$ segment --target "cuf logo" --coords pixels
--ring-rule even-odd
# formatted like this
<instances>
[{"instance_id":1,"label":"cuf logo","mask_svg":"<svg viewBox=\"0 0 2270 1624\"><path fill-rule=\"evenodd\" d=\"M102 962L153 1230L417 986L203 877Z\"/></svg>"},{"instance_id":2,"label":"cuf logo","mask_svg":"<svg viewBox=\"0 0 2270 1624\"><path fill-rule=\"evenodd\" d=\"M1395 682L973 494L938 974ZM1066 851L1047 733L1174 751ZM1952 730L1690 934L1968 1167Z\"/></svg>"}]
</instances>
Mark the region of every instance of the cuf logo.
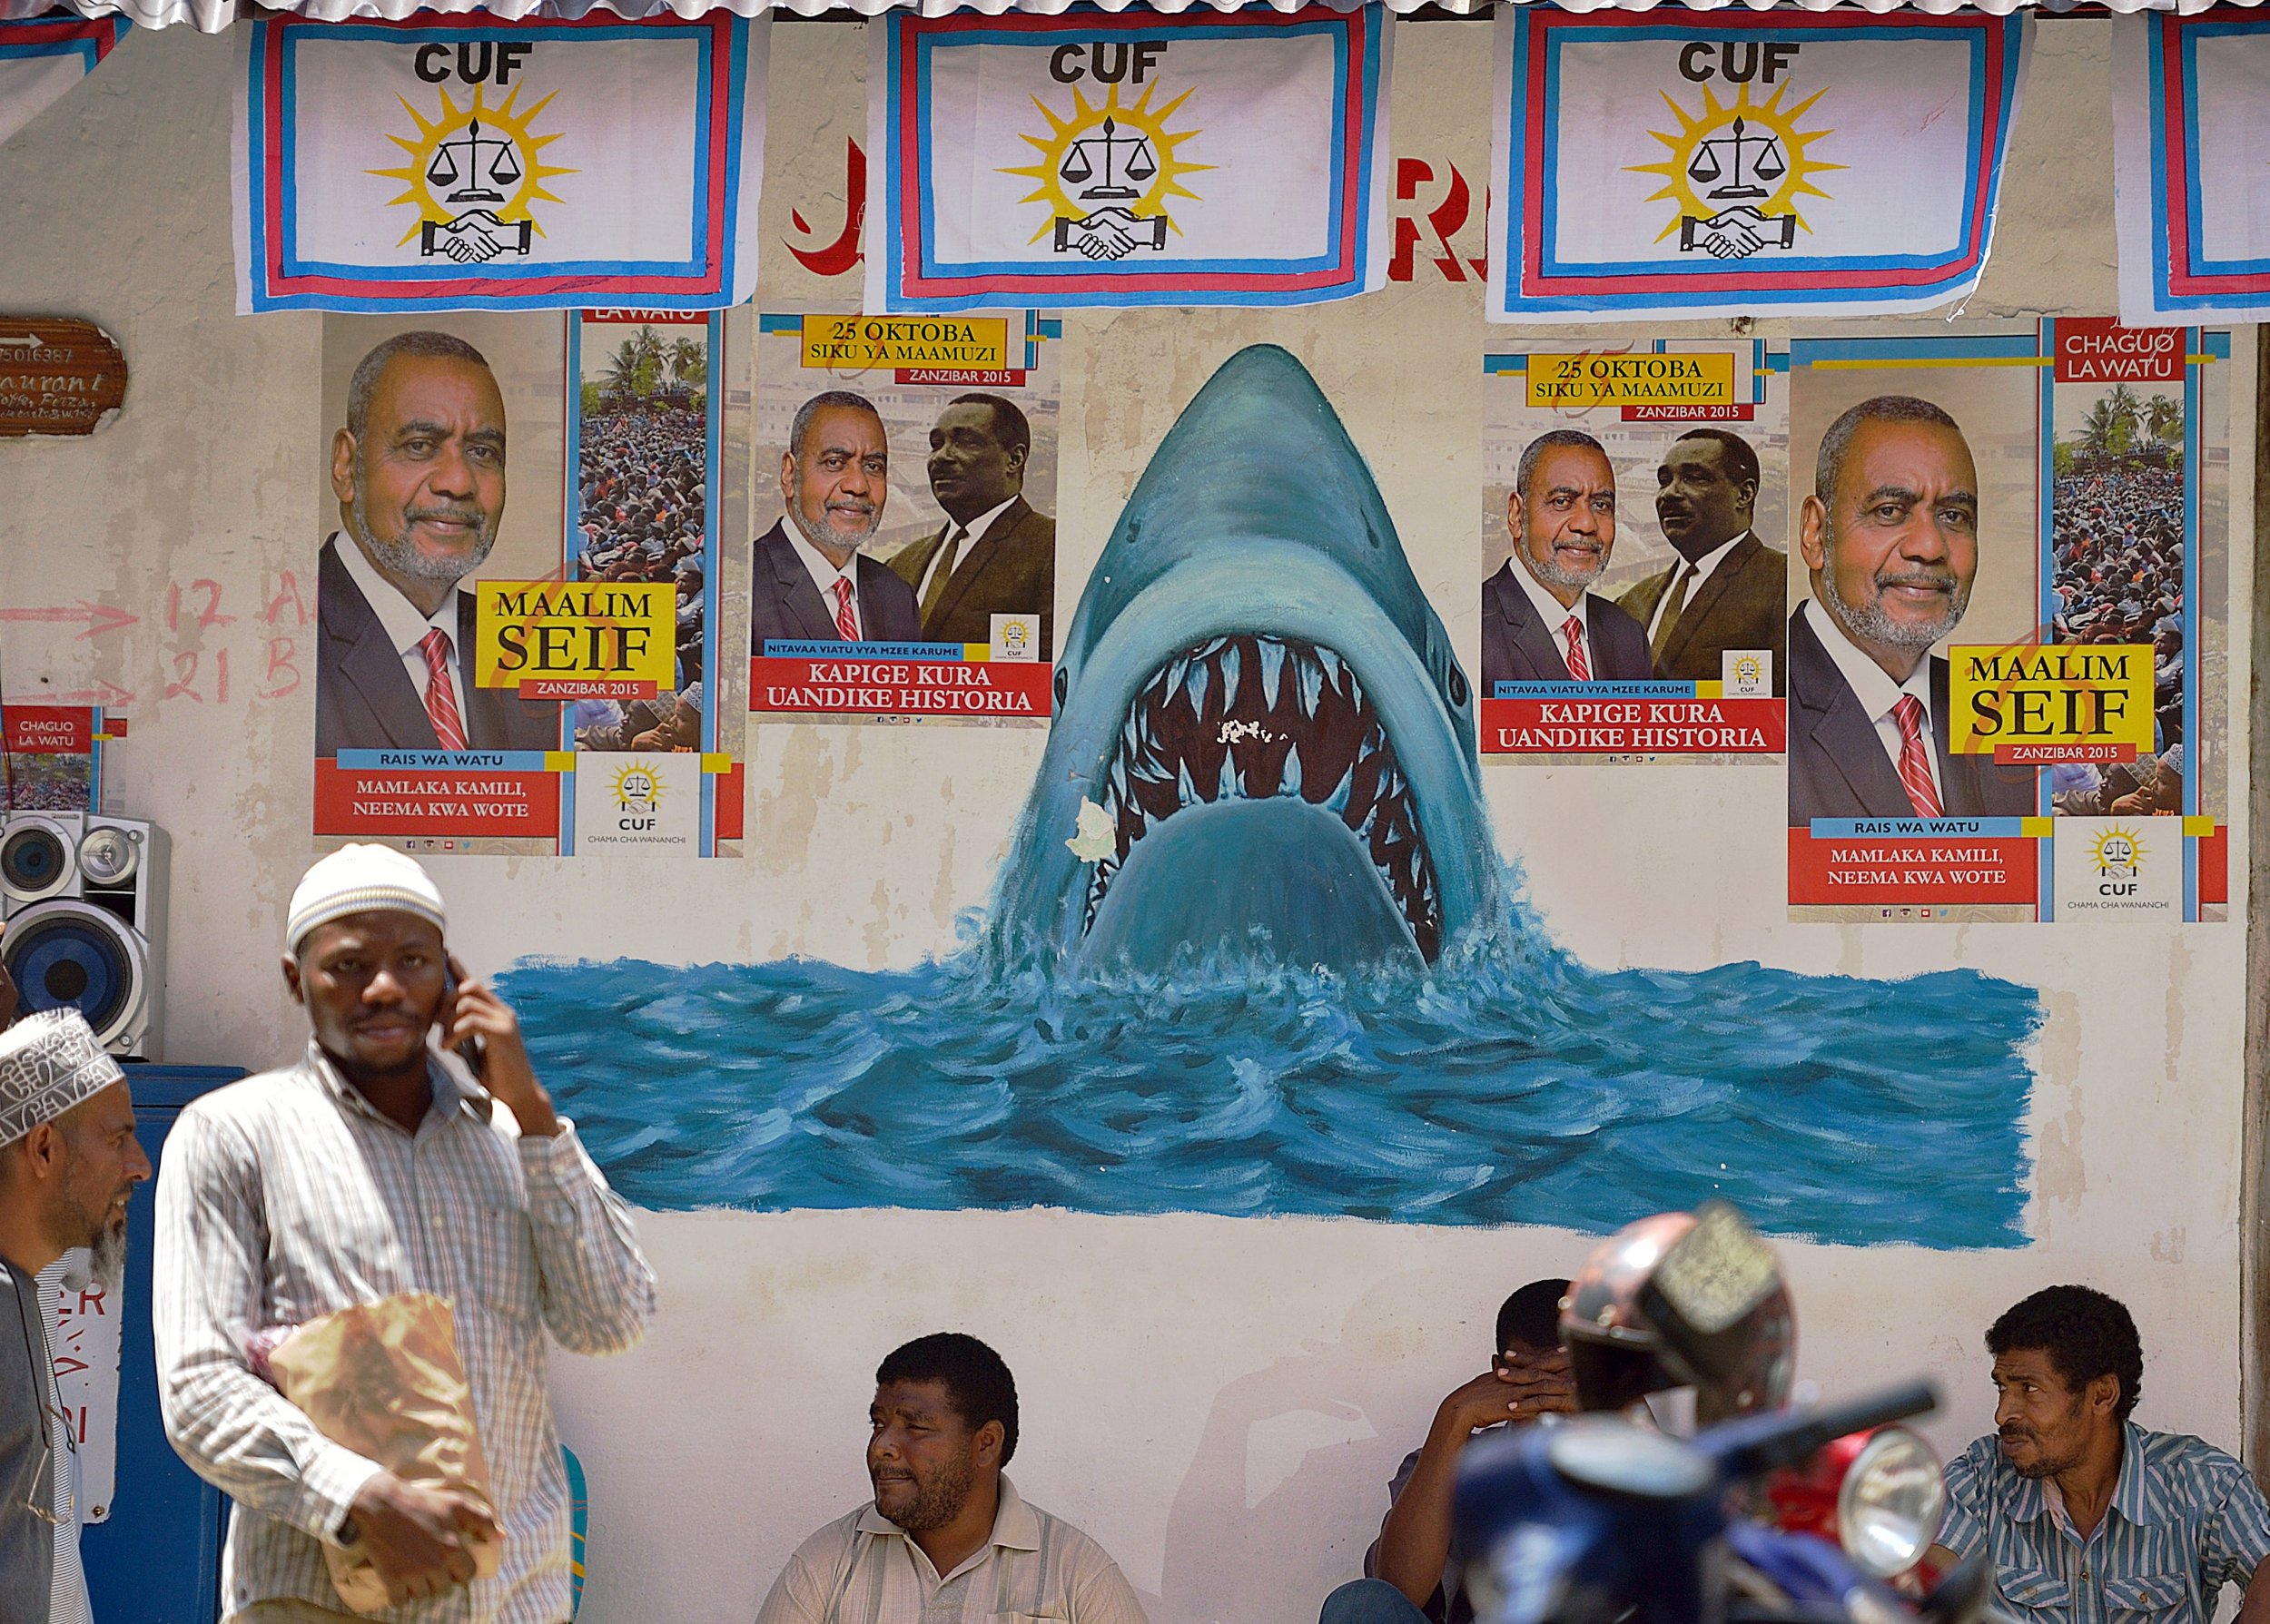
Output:
<instances>
[{"instance_id":1,"label":"cuf logo","mask_svg":"<svg viewBox=\"0 0 2270 1624\"><path fill-rule=\"evenodd\" d=\"M495 44L484 40L459 44L451 65L449 47L431 43L418 47L413 64L419 79L439 85L439 113L430 120L407 99L397 96L418 133L414 138L390 133L387 137L410 156L405 165L365 172L405 183L388 206L411 204L419 214L400 242L419 241L420 257L444 255L460 263L483 263L507 252L525 256L542 229L532 215L534 202L564 201L543 187L544 180L577 171L547 164L538 155L561 134L535 134L531 125L558 94L546 94L525 112L515 112L521 86L512 86L498 107L486 104L485 79L504 84L531 46L525 43ZM471 103L459 108L442 82L454 76L474 86Z\"/></svg>"},{"instance_id":2,"label":"cuf logo","mask_svg":"<svg viewBox=\"0 0 2270 1624\"><path fill-rule=\"evenodd\" d=\"M2101 880L2133 880L2140 877L2145 849L2135 829L2115 825L2103 830L2096 838L2092 850L2092 859Z\"/></svg>"},{"instance_id":3,"label":"cuf logo","mask_svg":"<svg viewBox=\"0 0 2270 1624\"><path fill-rule=\"evenodd\" d=\"M1677 234L1682 253L1701 251L1721 259L1746 258L1769 248L1791 249L1798 230L1811 231L1795 205L1801 196L1830 197L1811 177L1846 166L1810 156L1811 145L1835 132L1830 129L1800 130L1798 122L1827 93L1820 90L1785 111L1781 104L1791 85L1786 79L1762 103L1752 100L1751 80L1770 82L1784 74L1801 47L1788 44L1729 42L1721 44L1714 63L1708 44L1692 41L1680 54L1681 76L1702 86L1701 112L1693 113L1667 91L1660 93L1680 125L1676 132L1649 131L1670 153L1659 162L1626 166L1630 172L1662 175L1665 183L1646 201L1672 201L1675 212L1656 240ZM1732 103L1721 103L1708 81L1721 74L1740 86Z\"/></svg>"},{"instance_id":4,"label":"cuf logo","mask_svg":"<svg viewBox=\"0 0 2270 1624\"><path fill-rule=\"evenodd\" d=\"M1051 77L1072 85L1073 111L1067 119L1034 96L1034 104L1049 126L1048 136L1020 135L1041 154L1037 164L1001 169L1000 172L1032 178L1037 187L1019 202L1046 202L1051 212L1030 241L1052 234L1055 252L1077 251L1093 260L1118 261L1141 249L1162 251L1170 231L1179 233L1166 207L1169 197L1200 198L1180 182L1182 176L1216 166L1178 159L1177 148L1202 132L1193 129L1169 131L1168 121L1194 93L1187 89L1153 112L1154 80L1130 105L1120 103L1120 81L1141 82L1166 47L1156 41L1112 48L1100 42L1087 50L1089 64L1076 61L1083 47L1061 46L1051 55ZM1075 82L1090 71L1110 87L1100 104L1091 103Z\"/></svg>"},{"instance_id":5,"label":"cuf logo","mask_svg":"<svg viewBox=\"0 0 2270 1624\"><path fill-rule=\"evenodd\" d=\"M661 786L650 763L632 763L618 770L615 776L613 793L619 812L641 816L653 815L661 798Z\"/></svg>"}]
</instances>

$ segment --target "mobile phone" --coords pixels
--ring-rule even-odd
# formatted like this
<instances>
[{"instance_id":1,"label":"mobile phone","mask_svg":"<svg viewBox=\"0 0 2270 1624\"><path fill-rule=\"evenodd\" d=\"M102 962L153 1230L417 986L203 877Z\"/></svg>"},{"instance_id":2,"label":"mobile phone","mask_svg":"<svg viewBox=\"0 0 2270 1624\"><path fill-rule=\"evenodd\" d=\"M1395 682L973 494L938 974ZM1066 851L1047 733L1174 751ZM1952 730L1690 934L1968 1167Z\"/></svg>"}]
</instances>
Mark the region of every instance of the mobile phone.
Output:
<instances>
[{"instance_id":1,"label":"mobile phone","mask_svg":"<svg viewBox=\"0 0 2270 1624\"><path fill-rule=\"evenodd\" d=\"M478 1080L485 1074L485 1046L479 1037L469 1037L454 1046L454 1052ZM453 1012L459 983L453 969L446 971L444 1006Z\"/></svg>"}]
</instances>

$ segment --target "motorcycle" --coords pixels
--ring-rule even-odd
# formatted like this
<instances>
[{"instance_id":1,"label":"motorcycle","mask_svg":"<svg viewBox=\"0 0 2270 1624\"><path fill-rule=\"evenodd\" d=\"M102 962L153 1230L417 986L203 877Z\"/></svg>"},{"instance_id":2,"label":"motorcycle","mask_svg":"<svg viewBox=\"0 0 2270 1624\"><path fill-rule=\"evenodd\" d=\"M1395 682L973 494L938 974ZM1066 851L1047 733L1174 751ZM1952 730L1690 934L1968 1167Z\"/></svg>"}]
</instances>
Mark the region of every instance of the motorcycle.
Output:
<instances>
[{"instance_id":1,"label":"motorcycle","mask_svg":"<svg viewBox=\"0 0 2270 1624\"><path fill-rule=\"evenodd\" d=\"M1991 1594L1991 1571L1982 1560L1961 1564L1919 1602L1887 1582L1913 1567L1935 1540L1944 1502L1936 1459L1919 1436L1891 1424L1933 1409L1937 1395L1922 1383L1829 1408L1785 1408L1793 1355L1793 1315L1772 1253L1729 1206L1642 1220L1601 1246L1572 1285L1561 1324L1586 1412L1557 1426L1515 1429L1476 1440L1463 1455L1456 1512L1460 1547L1469 1554L1464 1583L1483 1624L1975 1624ZM1704 1430L1683 1440L1624 1418L1639 1395L1673 1386L1693 1386Z\"/></svg>"}]
</instances>

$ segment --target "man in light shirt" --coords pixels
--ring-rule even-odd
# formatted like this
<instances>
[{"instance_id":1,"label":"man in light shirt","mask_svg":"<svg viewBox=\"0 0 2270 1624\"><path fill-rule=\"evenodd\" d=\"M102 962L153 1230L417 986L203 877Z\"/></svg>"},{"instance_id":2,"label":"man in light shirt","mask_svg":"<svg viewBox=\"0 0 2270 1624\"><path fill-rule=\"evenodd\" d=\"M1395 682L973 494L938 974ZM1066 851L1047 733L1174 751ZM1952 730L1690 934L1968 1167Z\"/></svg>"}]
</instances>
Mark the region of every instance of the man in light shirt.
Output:
<instances>
[{"instance_id":1,"label":"man in light shirt","mask_svg":"<svg viewBox=\"0 0 2270 1624\"><path fill-rule=\"evenodd\" d=\"M758 1613L758 1624L999 1624L1005 1619L1043 1619L1066 1624L1145 1624L1140 1602L1114 1563L1097 1543L1072 1525L1025 1501L1002 1471L1018 1443L1018 1410L1013 1378L996 1353L974 1336L935 1333L899 1347L878 1367L866 1458L874 1500L819 1530L794 1550Z\"/></svg>"},{"instance_id":2,"label":"man in light shirt","mask_svg":"<svg viewBox=\"0 0 2270 1624\"><path fill-rule=\"evenodd\" d=\"M913 591L890 567L861 551L879 528L888 497L889 450L884 426L871 401L851 390L828 390L807 399L795 413L778 475L784 516L755 540L752 586L752 655L763 656L767 641L917 642L923 637Z\"/></svg>"},{"instance_id":3,"label":"man in light shirt","mask_svg":"<svg viewBox=\"0 0 2270 1624\"><path fill-rule=\"evenodd\" d=\"M492 551L506 503L507 418L498 384L480 351L452 334L421 330L401 333L375 346L359 363L349 386L345 425L334 435L330 476L341 522L322 546L319 569L316 754L333 757L341 749L549 751L559 747L558 705L473 685L477 599L461 586Z\"/></svg>"},{"instance_id":4,"label":"man in light shirt","mask_svg":"<svg viewBox=\"0 0 2270 1624\"><path fill-rule=\"evenodd\" d=\"M311 1038L295 1064L218 1088L186 1107L169 1138L157 1195L153 1314L159 1399L168 1437L191 1467L233 1499L222 1571L221 1616L231 1624L335 1624L348 1614L328 1573L324 1545L367 1556L388 1593L395 1624L567 1624L571 1607L569 1491L546 1384L548 1341L585 1354L621 1353L640 1340L656 1308L656 1280L637 1243L631 1218L537 1078L512 1009L449 955L439 889L413 859L378 845L350 845L315 862L294 892L285 932L284 981L311 1019ZM469 1496L410 1481L330 1437L254 1370L253 1340L348 1308L414 1291L448 1298L488 1471L494 1517ZM477 1579L474 1546L502 1535L500 1567Z\"/></svg>"},{"instance_id":5,"label":"man in light shirt","mask_svg":"<svg viewBox=\"0 0 2270 1624\"><path fill-rule=\"evenodd\" d=\"M2036 809L2031 769L1998 769L1990 756L1952 753L1949 662L1929 651L1955 630L1969 604L1979 559L1979 481L1969 448L1954 418L1931 402L1888 395L1861 401L1831 423L1819 448L1814 492L1801 507L1801 546L1813 595L1790 618L1789 812L1792 827L1816 819L2025 816Z\"/></svg>"},{"instance_id":6,"label":"man in light shirt","mask_svg":"<svg viewBox=\"0 0 2270 1624\"><path fill-rule=\"evenodd\" d=\"M1635 584L1616 601L1643 626L1648 637L1653 674L1659 679L1720 682L1727 652L1770 654L1773 693L1785 691L1784 626L1788 555L1764 545L1752 529L1762 472L1756 450L1731 429L1696 427L1684 432L1666 448L1657 470L1656 512L1660 527L1677 556L1670 566Z\"/></svg>"},{"instance_id":7,"label":"man in light shirt","mask_svg":"<svg viewBox=\"0 0 2270 1624\"><path fill-rule=\"evenodd\" d=\"M1514 543L1513 557L1484 583L1482 640L1483 694L1489 697L1499 681L1554 682L1647 679L1651 674L1646 636L1631 615L1590 589L1609 564L1615 538L1615 487L1612 464L1599 442L1579 430L1559 429L1540 436L1523 451L1508 505L1507 527Z\"/></svg>"}]
</instances>

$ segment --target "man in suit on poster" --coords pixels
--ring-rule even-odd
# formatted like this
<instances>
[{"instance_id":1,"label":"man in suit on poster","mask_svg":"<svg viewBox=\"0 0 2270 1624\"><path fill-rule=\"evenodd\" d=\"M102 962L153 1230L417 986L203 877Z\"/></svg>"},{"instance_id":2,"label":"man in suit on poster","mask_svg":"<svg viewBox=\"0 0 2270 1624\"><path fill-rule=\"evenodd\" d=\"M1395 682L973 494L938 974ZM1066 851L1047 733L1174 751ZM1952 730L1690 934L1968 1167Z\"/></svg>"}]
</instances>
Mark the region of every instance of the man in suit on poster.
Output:
<instances>
[{"instance_id":1,"label":"man in suit on poster","mask_svg":"<svg viewBox=\"0 0 2270 1624\"><path fill-rule=\"evenodd\" d=\"M354 748L544 751L559 748L559 706L472 684L477 600L461 584L491 553L506 501L506 416L499 389L483 355L465 340L439 331L410 331L382 341L361 359L350 380L345 426L334 435L330 474L341 524L323 543L319 567L316 754L324 757Z\"/></svg>"},{"instance_id":2,"label":"man in suit on poster","mask_svg":"<svg viewBox=\"0 0 2270 1624\"><path fill-rule=\"evenodd\" d=\"M1513 556L1483 585L1482 666L1485 697L1499 681L1643 680L1651 675L1646 636L1630 614L1589 589L1609 563L1615 535L1614 473L1604 449L1589 434L1563 428L1542 435L1523 451L1508 507L1507 527L1515 544Z\"/></svg>"},{"instance_id":3,"label":"man in suit on poster","mask_svg":"<svg viewBox=\"0 0 2270 1624\"><path fill-rule=\"evenodd\" d=\"M1717 428L1695 428L1680 436L1667 449L1658 468L1657 516L1663 533L1679 556L1673 565L1636 584L1616 600L1647 633L1653 676L1663 680L1722 681L1724 653L1762 651L1772 654L1772 692L1784 693L1787 554L1764 546L1752 528L1761 476L1758 454L1740 435Z\"/></svg>"},{"instance_id":4,"label":"man in suit on poster","mask_svg":"<svg viewBox=\"0 0 2270 1624\"><path fill-rule=\"evenodd\" d=\"M752 654L762 656L767 638L795 641L914 642L923 636L913 591L888 566L859 551L878 529L888 496L888 444L881 416L864 397L848 390L828 390L807 399L795 412L779 474L785 516L755 540L752 588Z\"/></svg>"},{"instance_id":5,"label":"man in suit on poster","mask_svg":"<svg viewBox=\"0 0 2270 1624\"><path fill-rule=\"evenodd\" d=\"M1973 458L1959 425L1939 406L1912 397L1885 396L1861 401L1831 425L1818 452L1815 487L1801 511L1801 550L1811 574L1812 597L1789 618L1789 803L1792 827L1821 818L2025 816L2036 810L2033 770L1997 768L1990 756L1952 753L1949 662L1929 651L1953 631L1967 609L1978 563L1979 484Z\"/></svg>"},{"instance_id":6,"label":"man in suit on poster","mask_svg":"<svg viewBox=\"0 0 2270 1624\"><path fill-rule=\"evenodd\" d=\"M1016 404L996 394L974 393L955 397L942 412L932 431L927 470L933 496L947 517L947 524L893 556L890 565L914 591L927 641L990 644L994 614L1038 614L1041 624L1039 658L1045 663L1052 655L1055 521L1032 508L1022 494L1031 439L1028 420Z\"/></svg>"}]
</instances>

